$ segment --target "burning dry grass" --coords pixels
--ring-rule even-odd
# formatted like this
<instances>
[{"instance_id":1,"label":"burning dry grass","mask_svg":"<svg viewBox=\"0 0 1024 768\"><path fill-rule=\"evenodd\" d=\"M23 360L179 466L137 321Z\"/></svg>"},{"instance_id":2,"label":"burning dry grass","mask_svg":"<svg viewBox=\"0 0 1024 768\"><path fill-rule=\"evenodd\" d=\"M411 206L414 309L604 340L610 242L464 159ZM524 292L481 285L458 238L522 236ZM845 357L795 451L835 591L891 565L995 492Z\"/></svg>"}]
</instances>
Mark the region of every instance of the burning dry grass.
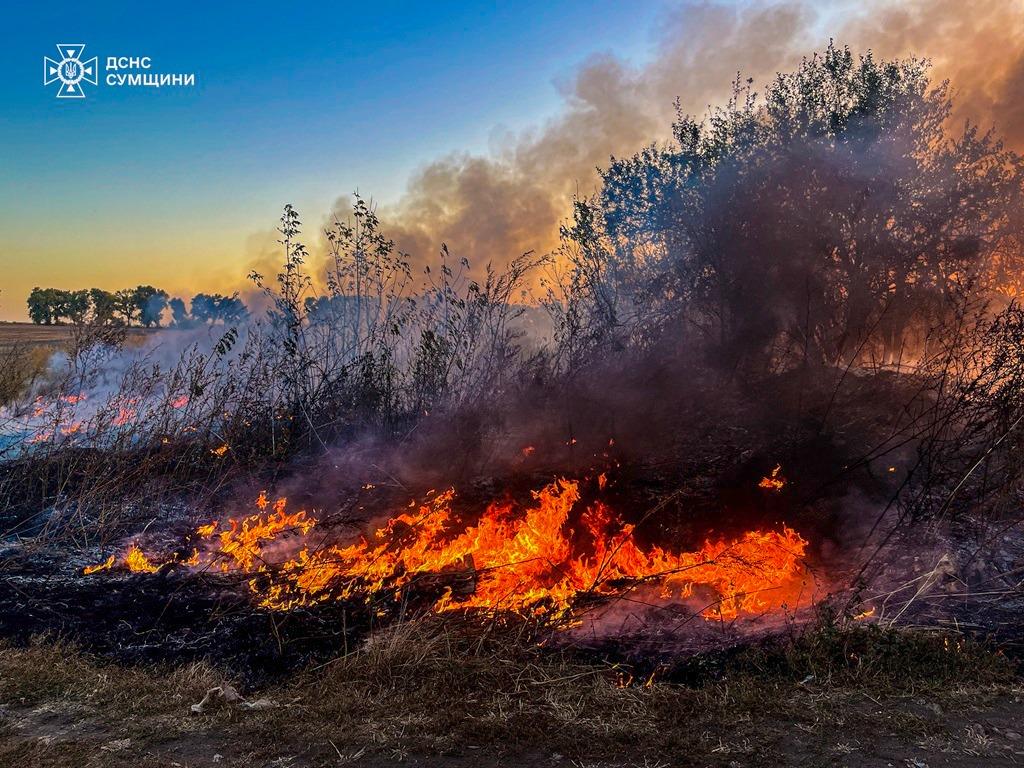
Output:
<instances>
[{"instance_id":1,"label":"burning dry grass","mask_svg":"<svg viewBox=\"0 0 1024 768\"><path fill-rule=\"evenodd\" d=\"M791 760L786 748L795 733L817 735L809 748L829 751L862 738L940 739L944 731L919 713L925 707L962 706L981 697L1008 696L1013 677L1006 660L962 639L938 635L827 628L726 659L684 685L656 675L632 677L628 668L526 644L516 627L492 625L486 628L432 619L396 625L370 638L355 651L307 671L288 684L249 695L268 698L268 707L247 709L223 703L195 716L188 708L222 681L213 669L198 664L173 670L118 667L101 663L56 642L0 650L0 696L6 708L6 727L0 739L0 757L9 764L118 766L123 765L207 765L217 753L225 766L294 758L309 766L345 764L383 765L414 754L474 755L474 766L517 755L516 765L549 764L551 760L601 760L604 764L643 765L645 761L671 760L671 764L725 764L743 754L778 765ZM834 731L834 723L846 724L841 738Z\"/></svg>"},{"instance_id":2,"label":"burning dry grass","mask_svg":"<svg viewBox=\"0 0 1024 768\"><path fill-rule=\"evenodd\" d=\"M311 611L393 595L387 626L342 655L262 694L275 705L249 711L227 705L194 718L185 713L220 677L205 666L171 672L107 667L57 645L0 654L0 696L19 711L31 709L21 736L13 725L0 755L10 763L114 765L206 762L219 753L242 765L284 755L314 764L482 748L488 752L713 763L756 756L773 765L789 758L799 729L833 756L857 747L827 740L822 724L841 724L856 738L934 736L914 713L878 714L909 695L952 697L1011 680L1008 662L959 637L826 626L728 655L633 669L566 647L541 649L513 615L562 614L578 596L614 594L620 581L672 587L674 599L704 589L719 619L788 607L791 601L758 596L783 583L797 595L803 551L864 544L867 528L884 542L912 521L1008 510L1019 520L1023 313L1014 304L993 327L986 297L951 277L993 266L985 241L1017 236L1023 161L972 130L956 145L929 142L948 106L942 87L928 98L926 68L918 61L886 66L831 48L777 83L779 129L740 89L735 104L704 126L684 120L674 155L618 163L605 180L616 206L651 173L676 167L661 213L648 211L649 194L623 208L619 231L599 221L619 208L580 206L566 245L573 271L548 295L554 342L533 353L521 340L519 293L542 260L524 257L478 284L443 249L440 272L418 293L408 262L382 234L371 206L357 201L351 222L330 226L330 295L311 296L298 215L289 205L280 223L285 262L277 284L256 276L273 308L266 320L165 361L90 354L80 343L63 384L12 417L34 430L0 472L7 537L127 543L96 558L88 592L123 583L121 610L146 588L166 615L175 569L219 565L253 590L262 607L245 606L283 656L275 610L295 611L297 632L309 635ZM142 550L140 516L166 523L174 501L217 518L242 486L288 484L328 497L331 510L378 474L419 502L387 509L386 523L357 540L319 536L329 525L263 498L255 515L199 528L180 550ZM498 502L514 476L574 477L613 442L634 477L627 498L652 501L651 538L632 537L634 517L617 518L562 479L535 491L533 502ZM821 211L862 210L863 192L890 185L892 139L922 148L905 173L906 195L869 195L880 204L834 228L823 226ZM461 615L402 623L412 579L425 582L423 606L486 608L492 623ZM422 493L467 481L499 489L463 519L450 505L451 495ZM113 642L158 645L155 623L99 622L81 613ZM56 707L88 733L59 738L40 724L39 707ZM180 610L179 653L205 631L196 600ZM75 580L69 579L44 615L63 629ZM829 181L872 146L862 182ZM649 223L664 220L664 256L645 258ZM821 257L853 246L868 272ZM820 78L849 94L838 102L800 84ZM902 346L928 328L913 367L905 371ZM680 477L696 478L686 510L656 500L680 498ZM327 635L333 653L348 641L343 617ZM789 115L809 115L812 123L793 132ZM970 196L934 194L969 183ZM823 141L793 144L804 128ZM935 180L947 163L966 170ZM860 85L891 80L891 93ZM971 750L988 743L972 729ZM35 727L50 743L27 740Z\"/></svg>"},{"instance_id":3,"label":"burning dry grass","mask_svg":"<svg viewBox=\"0 0 1024 768\"><path fill-rule=\"evenodd\" d=\"M259 606L283 611L330 601L355 599L372 605L388 592L399 601L425 581L446 582L433 607L437 613L472 609L532 616L557 621L571 617L575 605L587 599L621 595L642 585L658 585L661 599L704 599L703 618L720 621L802 607L808 601L807 576L803 560L808 542L785 524L778 530L750 530L732 539L709 539L693 551L680 552L642 543L635 534L636 524L626 522L601 498L582 498L588 484L597 495L607 489L608 477L602 472L594 479L558 478L532 493L523 505L509 498L489 502L475 520L465 520L454 508L456 491L432 492L353 544L327 543L316 516L303 510L290 512L285 497L272 502L261 492L252 515L198 526L189 545L196 547L188 559L151 557L133 542L119 561L114 555L82 569L85 576L120 567L134 573L156 573L160 568L181 566L243 575Z\"/></svg>"}]
</instances>

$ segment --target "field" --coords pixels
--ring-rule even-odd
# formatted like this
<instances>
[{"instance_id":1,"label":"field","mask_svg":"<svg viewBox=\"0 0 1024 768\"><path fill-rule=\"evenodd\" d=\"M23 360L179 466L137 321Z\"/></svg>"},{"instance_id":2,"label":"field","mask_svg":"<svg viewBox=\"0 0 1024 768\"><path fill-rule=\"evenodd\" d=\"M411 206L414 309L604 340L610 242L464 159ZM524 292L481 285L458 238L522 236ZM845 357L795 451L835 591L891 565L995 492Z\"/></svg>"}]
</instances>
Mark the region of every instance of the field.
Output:
<instances>
[{"instance_id":1,"label":"field","mask_svg":"<svg viewBox=\"0 0 1024 768\"><path fill-rule=\"evenodd\" d=\"M75 333L75 327L68 325L54 325L50 326L18 322L0 322L0 348L7 348L15 346L44 347L54 348L67 343L72 340ZM138 338L143 338L152 331L140 328L129 329L129 335Z\"/></svg>"}]
</instances>

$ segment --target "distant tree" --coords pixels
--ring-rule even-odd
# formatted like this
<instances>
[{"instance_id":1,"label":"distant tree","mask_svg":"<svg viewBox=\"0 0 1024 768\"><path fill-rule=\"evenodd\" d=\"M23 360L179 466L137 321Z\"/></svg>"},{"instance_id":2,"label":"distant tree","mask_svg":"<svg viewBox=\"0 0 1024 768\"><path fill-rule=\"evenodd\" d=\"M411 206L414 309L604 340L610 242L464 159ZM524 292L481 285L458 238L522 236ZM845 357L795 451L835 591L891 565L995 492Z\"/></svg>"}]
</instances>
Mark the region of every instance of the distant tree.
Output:
<instances>
[{"instance_id":1,"label":"distant tree","mask_svg":"<svg viewBox=\"0 0 1024 768\"><path fill-rule=\"evenodd\" d=\"M191 303L191 313L194 321L210 323L221 322L225 323L234 322L239 322L247 317L248 312L243 302L236 295L226 296L219 294L208 294L200 293L193 297Z\"/></svg>"},{"instance_id":2,"label":"distant tree","mask_svg":"<svg viewBox=\"0 0 1024 768\"><path fill-rule=\"evenodd\" d=\"M37 287L32 290L27 300L29 316L34 323L47 325L60 324L65 320L75 324L80 324L86 321L90 306L90 294L88 290L69 291L52 288L41 289Z\"/></svg>"},{"instance_id":3,"label":"distant tree","mask_svg":"<svg viewBox=\"0 0 1024 768\"><path fill-rule=\"evenodd\" d=\"M200 322L211 323L216 320L216 300L215 295L210 295L203 293L199 293L192 297L191 302L191 314L194 320Z\"/></svg>"},{"instance_id":4,"label":"distant tree","mask_svg":"<svg viewBox=\"0 0 1024 768\"><path fill-rule=\"evenodd\" d=\"M53 290L34 287L27 300L29 318L36 324L51 325L55 322L54 314Z\"/></svg>"},{"instance_id":5,"label":"distant tree","mask_svg":"<svg viewBox=\"0 0 1024 768\"><path fill-rule=\"evenodd\" d=\"M50 301L54 324L63 324L63 319L68 317L71 310L70 303L70 292L60 289L47 289Z\"/></svg>"},{"instance_id":6,"label":"distant tree","mask_svg":"<svg viewBox=\"0 0 1024 768\"><path fill-rule=\"evenodd\" d=\"M168 305L172 314L172 321L175 327L184 328L191 324L192 318L189 314L184 301L181 297L176 297L169 300Z\"/></svg>"},{"instance_id":7,"label":"distant tree","mask_svg":"<svg viewBox=\"0 0 1024 768\"><path fill-rule=\"evenodd\" d=\"M140 285L133 292L133 300L138 311L141 324L148 328L154 326L159 327L163 311L167 308L168 295L165 291L157 289L149 285Z\"/></svg>"},{"instance_id":8,"label":"distant tree","mask_svg":"<svg viewBox=\"0 0 1024 768\"><path fill-rule=\"evenodd\" d=\"M234 323L243 321L248 315L248 311L244 303L238 297L236 293L228 297L220 296L217 302L217 314L221 321L225 323Z\"/></svg>"},{"instance_id":9,"label":"distant tree","mask_svg":"<svg viewBox=\"0 0 1024 768\"><path fill-rule=\"evenodd\" d=\"M89 312L90 308L90 292L86 289L74 291L60 291L61 307L61 314L72 323L78 325L84 323Z\"/></svg>"},{"instance_id":10,"label":"distant tree","mask_svg":"<svg viewBox=\"0 0 1024 768\"><path fill-rule=\"evenodd\" d=\"M120 322L130 326L137 318L145 327L159 326L162 314L168 305L168 293L151 286L146 285L113 293L98 288L70 291L52 288L34 288L27 299L29 317L34 323L50 325L66 321L76 324L88 322L98 325L107 325Z\"/></svg>"},{"instance_id":11,"label":"distant tree","mask_svg":"<svg viewBox=\"0 0 1024 768\"><path fill-rule=\"evenodd\" d=\"M117 302L114 294L108 291L98 288L94 288L89 291L92 315L92 323L99 325L107 325L115 322L115 315L117 311Z\"/></svg>"},{"instance_id":12,"label":"distant tree","mask_svg":"<svg viewBox=\"0 0 1024 768\"><path fill-rule=\"evenodd\" d=\"M114 301L117 313L119 313L125 324L131 326L138 312L138 306L136 299L135 291L131 289L124 289L117 291L114 295Z\"/></svg>"}]
</instances>

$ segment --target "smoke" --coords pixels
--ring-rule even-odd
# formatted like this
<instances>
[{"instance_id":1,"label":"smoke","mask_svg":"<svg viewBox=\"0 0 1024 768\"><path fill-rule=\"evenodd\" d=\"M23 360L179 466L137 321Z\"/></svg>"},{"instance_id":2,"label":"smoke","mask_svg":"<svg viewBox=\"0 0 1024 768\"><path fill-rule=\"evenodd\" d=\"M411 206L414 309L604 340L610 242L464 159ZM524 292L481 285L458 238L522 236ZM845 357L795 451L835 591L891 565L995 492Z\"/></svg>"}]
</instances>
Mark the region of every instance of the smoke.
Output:
<instances>
[{"instance_id":1,"label":"smoke","mask_svg":"<svg viewBox=\"0 0 1024 768\"><path fill-rule=\"evenodd\" d=\"M870 2L845 26L843 40L862 48L871 48L880 56L893 57L912 53L932 60L937 78L950 80L955 98L954 127L958 129L966 118L986 129L993 125L1010 147L1024 150L1024 5L1017 0L998 0L966 6L957 0L912 0L902 3Z\"/></svg>"},{"instance_id":2,"label":"smoke","mask_svg":"<svg viewBox=\"0 0 1024 768\"><path fill-rule=\"evenodd\" d=\"M576 193L588 195L596 188L598 166L607 165L610 155L634 153L653 140L667 138L678 96L685 110L701 112L725 93L739 70L757 74L773 72L798 60L813 13L808 6L791 1L739 8L718 3L687 3L665 16L652 61L640 68L606 53L590 58L570 77L557 84L563 103L562 112L538 129L507 137L487 156L453 154L428 163L413 175L401 200L380 210L382 220L400 248L420 259L429 259L445 241L456 255L467 257L478 267L490 262L500 266L524 252L546 253L557 243L558 227ZM340 199L335 210L345 208Z\"/></svg>"},{"instance_id":3,"label":"smoke","mask_svg":"<svg viewBox=\"0 0 1024 768\"><path fill-rule=\"evenodd\" d=\"M557 244L558 226L567 214L574 194L588 195L596 189L598 167L668 136L677 98L684 113L700 114L726 97L737 74L761 84L778 71L789 69L814 50L822 50L830 37L859 51L871 50L884 57L915 55L933 59L936 78L951 78L958 103L954 121L970 117L984 127L995 124L1012 146L1024 146L1024 8L1014 0L997 0L972 7L968 13L959 0L912 0L908 2L847 2L831 5L794 1L749 3L683 2L660 19L652 60L639 66L604 53L590 58L571 76L556 84L564 102L560 113L536 130L503 137L486 157L457 153L427 163L413 175L402 198L379 210L388 234L419 263L428 263L444 241L456 255L468 257L477 269L490 262L499 267L527 250L546 254ZM345 199L339 199L334 210L344 216Z\"/></svg>"}]
</instances>

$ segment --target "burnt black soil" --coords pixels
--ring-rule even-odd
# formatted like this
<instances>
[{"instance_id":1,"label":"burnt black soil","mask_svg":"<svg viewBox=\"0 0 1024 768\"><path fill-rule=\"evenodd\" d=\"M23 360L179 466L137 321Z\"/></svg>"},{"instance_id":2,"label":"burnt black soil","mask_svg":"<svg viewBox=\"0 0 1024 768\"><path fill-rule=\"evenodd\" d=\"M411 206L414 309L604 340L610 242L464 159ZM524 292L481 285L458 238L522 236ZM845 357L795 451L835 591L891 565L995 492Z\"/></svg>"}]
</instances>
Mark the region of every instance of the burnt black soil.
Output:
<instances>
[{"instance_id":1,"label":"burnt black soil","mask_svg":"<svg viewBox=\"0 0 1024 768\"><path fill-rule=\"evenodd\" d=\"M373 626L367 607L336 603L279 613L254 606L244 586L220 576L189 573L183 570L163 569L157 574L136 574L112 571L83 577L80 566L52 556L35 556L9 565L0 578L0 636L22 644L39 635L53 635L71 640L88 651L129 664L159 662L178 663L207 660L253 682L277 678L318 658L335 655L357 642ZM390 609L381 608L385 616L375 617L380 622L390 615Z\"/></svg>"}]
</instances>

